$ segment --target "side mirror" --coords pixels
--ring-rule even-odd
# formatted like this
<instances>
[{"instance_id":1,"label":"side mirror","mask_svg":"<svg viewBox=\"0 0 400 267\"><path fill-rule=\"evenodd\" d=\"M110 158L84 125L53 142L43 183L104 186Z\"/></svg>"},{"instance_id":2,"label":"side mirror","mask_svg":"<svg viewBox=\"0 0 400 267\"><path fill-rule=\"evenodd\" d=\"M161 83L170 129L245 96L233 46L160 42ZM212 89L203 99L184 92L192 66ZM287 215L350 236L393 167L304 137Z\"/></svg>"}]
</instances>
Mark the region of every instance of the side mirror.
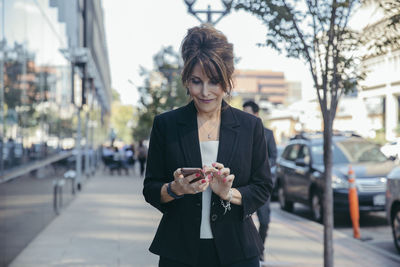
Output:
<instances>
[{"instance_id":1,"label":"side mirror","mask_svg":"<svg viewBox=\"0 0 400 267\"><path fill-rule=\"evenodd\" d=\"M308 166L308 165L303 158L299 158L295 160L295 162L296 166L304 167Z\"/></svg>"}]
</instances>

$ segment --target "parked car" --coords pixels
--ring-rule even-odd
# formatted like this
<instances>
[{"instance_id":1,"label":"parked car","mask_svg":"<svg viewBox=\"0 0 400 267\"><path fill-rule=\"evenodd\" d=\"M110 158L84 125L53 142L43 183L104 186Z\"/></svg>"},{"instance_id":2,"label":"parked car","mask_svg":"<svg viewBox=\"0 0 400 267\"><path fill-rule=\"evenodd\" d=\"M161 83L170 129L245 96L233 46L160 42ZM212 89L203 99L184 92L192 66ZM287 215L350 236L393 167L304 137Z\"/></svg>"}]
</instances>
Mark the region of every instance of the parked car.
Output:
<instances>
[{"instance_id":1,"label":"parked car","mask_svg":"<svg viewBox=\"0 0 400 267\"><path fill-rule=\"evenodd\" d=\"M386 176L395 166L394 161L389 159L380 151L379 146L358 136L350 135L334 135L332 139L333 166L332 171L333 204L335 212L341 212L348 211L348 177L349 165L354 170L359 201L359 211L381 211L385 209ZM281 208L291 212L296 201L310 206L314 220L321 221L323 212L322 205L324 182L323 139L322 134L306 136L302 135L290 140L277 163L278 198Z\"/></svg>"},{"instance_id":2,"label":"parked car","mask_svg":"<svg viewBox=\"0 0 400 267\"><path fill-rule=\"evenodd\" d=\"M381 147L381 149L382 153L386 155L388 157L398 157L396 158L400 159L400 139L397 139L397 140L386 144Z\"/></svg>"},{"instance_id":3,"label":"parked car","mask_svg":"<svg viewBox=\"0 0 400 267\"><path fill-rule=\"evenodd\" d=\"M386 200L386 213L389 223L391 226L393 235L394 243L399 253L400 253L400 167L396 167L391 171L387 177Z\"/></svg>"}]
</instances>

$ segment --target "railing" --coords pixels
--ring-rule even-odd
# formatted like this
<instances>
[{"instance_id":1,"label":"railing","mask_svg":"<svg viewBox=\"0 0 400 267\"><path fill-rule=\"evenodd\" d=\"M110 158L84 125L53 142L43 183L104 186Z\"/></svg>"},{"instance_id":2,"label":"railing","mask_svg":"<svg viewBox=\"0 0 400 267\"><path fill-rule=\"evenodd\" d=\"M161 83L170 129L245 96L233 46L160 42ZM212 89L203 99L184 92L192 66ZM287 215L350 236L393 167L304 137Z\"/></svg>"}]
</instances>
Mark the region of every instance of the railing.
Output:
<instances>
[{"instance_id":1,"label":"railing","mask_svg":"<svg viewBox=\"0 0 400 267\"><path fill-rule=\"evenodd\" d=\"M25 174L45 166L71 156L72 155L72 151L67 151L50 157L39 161L35 161L34 163L30 164L26 164L16 168L16 169L9 172L0 177L0 184L11 180Z\"/></svg>"}]
</instances>

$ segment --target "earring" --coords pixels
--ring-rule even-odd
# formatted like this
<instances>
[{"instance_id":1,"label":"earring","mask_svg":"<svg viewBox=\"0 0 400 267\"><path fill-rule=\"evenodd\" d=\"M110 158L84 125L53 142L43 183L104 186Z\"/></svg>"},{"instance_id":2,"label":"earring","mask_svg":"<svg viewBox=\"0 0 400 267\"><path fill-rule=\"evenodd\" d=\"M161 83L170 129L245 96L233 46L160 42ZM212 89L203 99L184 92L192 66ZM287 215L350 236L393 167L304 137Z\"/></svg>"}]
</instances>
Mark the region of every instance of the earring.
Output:
<instances>
[{"instance_id":1,"label":"earring","mask_svg":"<svg viewBox=\"0 0 400 267\"><path fill-rule=\"evenodd\" d=\"M190 94L189 91L188 87L187 89L186 87L187 92L186 92L188 96Z\"/></svg>"}]
</instances>

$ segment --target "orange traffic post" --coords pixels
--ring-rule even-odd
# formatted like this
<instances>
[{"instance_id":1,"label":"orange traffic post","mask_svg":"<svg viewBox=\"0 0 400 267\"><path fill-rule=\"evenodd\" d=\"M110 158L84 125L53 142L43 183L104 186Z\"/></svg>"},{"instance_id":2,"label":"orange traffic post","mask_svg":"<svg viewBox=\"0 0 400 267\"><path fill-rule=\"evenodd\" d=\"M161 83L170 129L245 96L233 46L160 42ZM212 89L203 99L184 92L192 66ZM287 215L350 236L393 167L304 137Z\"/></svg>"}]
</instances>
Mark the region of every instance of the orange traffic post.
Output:
<instances>
[{"instance_id":1,"label":"orange traffic post","mask_svg":"<svg viewBox=\"0 0 400 267\"><path fill-rule=\"evenodd\" d=\"M350 165L349 167L348 173L349 191L349 195L348 193L349 201L349 205L350 215L352 223L353 229L353 237L359 239L360 237L359 214L359 204L357 191L354 171Z\"/></svg>"}]
</instances>

